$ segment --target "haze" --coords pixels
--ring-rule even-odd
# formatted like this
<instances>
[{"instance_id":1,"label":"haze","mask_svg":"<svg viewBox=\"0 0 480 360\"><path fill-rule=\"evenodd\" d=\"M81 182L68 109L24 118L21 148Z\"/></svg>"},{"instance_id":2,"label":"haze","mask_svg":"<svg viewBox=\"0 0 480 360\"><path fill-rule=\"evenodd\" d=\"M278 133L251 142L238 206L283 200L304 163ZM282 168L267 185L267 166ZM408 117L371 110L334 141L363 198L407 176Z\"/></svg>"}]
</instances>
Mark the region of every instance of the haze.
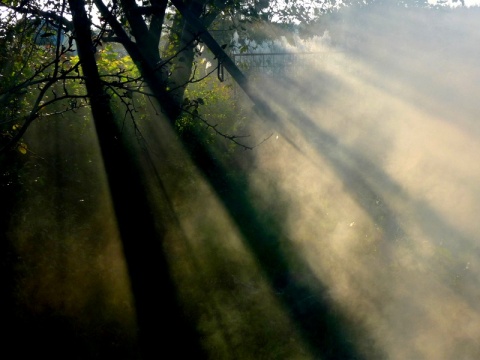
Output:
<instances>
[{"instance_id":1,"label":"haze","mask_svg":"<svg viewBox=\"0 0 480 360\"><path fill-rule=\"evenodd\" d=\"M237 99L243 123L242 130L251 134L251 144L262 143L250 151L232 148L228 142L219 148L211 147L223 175L197 167L158 109L147 104L145 114L156 122L139 121L144 167L159 223L165 227L165 250L183 307L210 359L407 359L464 360L480 358L480 161L480 100L480 46L480 13L478 8L430 11L381 6L346 10L326 19L321 28L311 28L311 38L301 45L319 54L280 75L253 78L254 84L277 116L269 118L259 116L239 90ZM136 339L135 309L97 143L87 114L79 111L80 126L67 121L37 123L28 136L28 144L48 163L44 170L35 170L47 177L48 186L36 182L22 194L10 232L21 261L15 271L22 276L15 299L29 311L40 331L43 319L55 313L87 344L102 336L114 339L118 358L134 358ZM72 126L82 130L64 136ZM25 330L37 337L35 329ZM75 208L75 217L67 215Z\"/></svg>"}]
</instances>

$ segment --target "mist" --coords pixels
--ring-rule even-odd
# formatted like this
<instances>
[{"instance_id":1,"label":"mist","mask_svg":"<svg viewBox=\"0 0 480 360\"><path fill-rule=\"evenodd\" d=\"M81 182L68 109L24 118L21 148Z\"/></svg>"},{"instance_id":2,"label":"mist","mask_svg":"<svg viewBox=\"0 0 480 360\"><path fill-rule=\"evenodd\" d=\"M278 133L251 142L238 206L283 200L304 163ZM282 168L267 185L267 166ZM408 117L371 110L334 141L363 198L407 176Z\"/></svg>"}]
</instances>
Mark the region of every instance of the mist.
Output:
<instances>
[{"instance_id":1,"label":"mist","mask_svg":"<svg viewBox=\"0 0 480 360\"><path fill-rule=\"evenodd\" d=\"M154 104L145 103L137 109L146 115L133 126L125 121L125 131L142 164L154 215L163 230L162 248L186 319L197 333L200 344L208 359L480 359L480 223L476 220L480 209L480 132L478 95L480 83L479 9L424 10L377 5L343 10L325 17L320 25L312 27L301 48L317 54L278 75L254 75L253 84L276 115L270 119L259 115L239 89L235 90L239 116L235 128L257 147L248 151L217 138L202 152L181 138ZM88 113L80 112L74 117L35 124L27 141L38 157L25 168L34 176L23 182L13 210L6 236L11 243L12 300L16 312L14 334L38 345L41 352L56 355L74 353L70 358L137 358L138 336L135 303L100 153ZM161 290L163 284L151 283L152 291Z\"/></svg>"},{"instance_id":2,"label":"mist","mask_svg":"<svg viewBox=\"0 0 480 360\"><path fill-rule=\"evenodd\" d=\"M478 34L474 31L478 10L440 11L420 11L380 6L344 12L327 28L334 43L329 53L320 48L322 57L292 76L280 78L262 91L280 116L269 125L276 129L276 137L256 152L256 162L260 170L249 176L259 193L268 192L271 185L264 179L274 179L277 189L286 199L282 205L286 213L284 226L295 252L299 253L350 321L371 336L369 345L359 334L358 347L365 350L366 358L372 358L372 348L381 349L379 358L400 359L471 359L479 357L478 254L479 169L477 154L480 149L478 115L480 109L477 95L480 73L474 59L479 59Z\"/></svg>"}]
</instances>

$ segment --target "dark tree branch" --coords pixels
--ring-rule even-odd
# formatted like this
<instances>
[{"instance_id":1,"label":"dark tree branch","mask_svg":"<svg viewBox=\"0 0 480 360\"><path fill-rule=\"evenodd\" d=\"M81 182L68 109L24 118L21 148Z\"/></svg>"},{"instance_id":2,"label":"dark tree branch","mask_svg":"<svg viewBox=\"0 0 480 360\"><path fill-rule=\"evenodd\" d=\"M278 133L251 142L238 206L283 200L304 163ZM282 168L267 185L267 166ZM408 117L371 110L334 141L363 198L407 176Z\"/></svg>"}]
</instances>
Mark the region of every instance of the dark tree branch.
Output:
<instances>
[{"instance_id":1,"label":"dark tree branch","mask_svg":"<svg viewBox=\"0 0 480 360\"><path fill-rule=\"evenodd\" d=\"M166 0L151 0L152 6L156 9L152 14L149 30L149 35L153 44L157 44L157 47L160 42L161 35L165 17L166 9L167 9L168 1Z\"/></svg>"},{"instance_id":2,"label":"dark tree branch","mask_svg":"<svg viewBox=\"0 0 480 360\"><path fill-rule=\"evenodd\" d=\"M125 31L123 27L108 9L102 0L94 0L96 6L104 19L108 22L110 26L122 43L143 76L146 82L170 120L173 121L177 118L181 111L181 109L167 92L165 88L165 79L160 70L163 68L157 65L162 61L155 61L147 55L152 51L143 48L137 43L133 42ZM158 54L158 48L156 48Z\"/></svg>"},{"instance_id":3,"label":"dark tree branch","mask_svg":"<svg viewBox=\"0 0 480 360\"><path fill-rule=\"evenodd\" d=\"M138 11L139 8L135 0L120 0L131 29L132 34L136 41L139 47L146 56L146 58L155 63L159 62L160 60L158 49L158 42L155 43L155 38L152 37L150 32L142 16Z\"/></svg>"},{"instance_id":4,"label":"dark tree branch","mask_svg":"<svg viewBox=\"0 0 480 360\"><path fill-rule=\"evenodd\" d=\"M176 7L189 24L191 25L200 38L218 59L231 75L237 83L247 95L255 104L257 109L265 116L272 118L277 118L266 102L261 99L261 98L250 86L247 78L236 65L217 42L211 35L202 23L185 5L181 0L171 0L172 4Z\"/></svg>"},{"instance_id":5,"label":"dark tree branch","mask_svg":"<svg viewBox=\"0 0 480 360\"><path fill-rule=\"evenodd\" d=\"M1 3L0 2L0 7L6 8L14 11L18 13L27 14L38 16L52 21L55 23L63 25L69 31L73 31L73 23L64 17L57 14L51 11L44 11L37 8L31 7L20 7L22 6L17 7L11 6Z\"/></svg>"},{"instance_id":6,"label":"dark tree branch","mask_svg":"<svg viewBox=\"0 0 480 360\"><path fill-rule=\"evenodd\" d=\"M49 88L57 81L55 80L53 81L49 81L40 91L31 110L18 131L10 140L10 141L1 148L0 149L0 154L8 151L14 147L20 140L24 135L28 128L31 124L39 115L39 111L41 107L41 102Z\"/></svg>"}]
</instances>

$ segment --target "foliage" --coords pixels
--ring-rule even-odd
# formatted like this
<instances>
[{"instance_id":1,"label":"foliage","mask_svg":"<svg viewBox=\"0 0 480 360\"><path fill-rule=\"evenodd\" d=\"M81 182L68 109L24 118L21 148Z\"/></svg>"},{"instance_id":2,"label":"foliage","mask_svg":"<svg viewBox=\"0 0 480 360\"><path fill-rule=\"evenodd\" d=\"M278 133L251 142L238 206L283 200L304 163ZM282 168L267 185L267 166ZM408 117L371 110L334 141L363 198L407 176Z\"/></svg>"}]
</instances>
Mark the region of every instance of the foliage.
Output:
<instances>
[{"instance_id":1,"label":"foliage","mask_svg":"<svg viewBox=\"0 0 480 360\"><path fill-rule=\"evenodd\" d=\"M242 132L245 131L246 123L245 110L236 102L234 85L230 82L219 82L217 78L213 76L209 76L201 81L190 84L186 89L184 103L184 111L175 123L176 127L180 133L197 128L204 128L204 142L211 143L215 141L219 134L230 140L234 140L241 137Z\"/></svg>"},{"instance_id":2,"label":"foliage","mask_svg":"<svg viewBox=\"0 0 480 360\"><path fill-rule=\"evenodd\" d=\"M70 94L67 89L70 83L81 78L77 66L71 66L70 56L73 51L73 40L70 36L66 42L66 28L60 23L56 25L44 19L36 13L23 13L20 17L16 15L14 10L2 11L2 15L8 20L2 28L4 36L1 40L5 52L0 60L1 72L0 104L4 106L5 110L1 115L0 125L2 130L2 137L0 141L0 151L8 150L20 142L16 149L23 154L27 154L27 146L21 140L29 125L36 119L77 108L67 99L76 98L85 98L87 94L77 95ZM53 105L60 101L64 101L63 109Z\"/></svg>"},{"instance_id":3,"label":"foliage","mask_svg":"<svg viewBox=\"0 0 480 360\"><path fill-rule=\"evenodd\" d=\"M191 117L201 115L212 132L228 138L237 125L225 127L224 123L234 108L229 99L221 98L226 93L220 84L215 101L210 101L204 92L213 84L209 79L203 88L197 84L188 88L188 84L195 80L195 71L205 57L204 44L185 21L174 0L168 3L157 0L137 2L131 0L115 1L106 7L103 1L87 1L87 10L92 21L91 31L96 53L97 66L107 93L125 107L126 114L133 119L135 111L132 102L134 93L154 96L163 107L170 106L184 111L174 110L166 113L173 114L179 131L194 123ZM23 134L33 120L61 111L74 111L81 106L88 106L87 96L78 57L74 53L75 49L71 23L67 18L70 12L65 2L41 2L1 1L2 21L0 29L0 103L7 108L0 116L1 148L21 140ZM352 4L393 3L386 0L340 2L336 0L315 1L243 0L218 1L214 0L191 0L185 2L188 8L212 33L217 42L228 52L248 52L256 44L287 34L295 28L308 37L302 30L318 22L325 22L323 15ZM401 0L394 3L404 6L429 6L424 0ZM160 74L162 84L148 83L151 73ZM60 100L64 104L53 111L47 109ZM214 111L209 103L219 107L224 115ZM16 149L23 154L28 147L23 144Z\"/></svg>"},{"instance_id":4,"label":"foliage","mask_svg":"<svg viewBox=\"0 0 480 360\"><path fill-rule=\"evenodd\" d=\"M97 50L97 64L99 71L102 76L112 76L113 78L118 77L119 74L125 74L125 78L136 78L140 76L139 72L130 56L121 54L122 49L118 49L118 46L115 47L113 43L108 43L102 48Z\"/></svg>"},{"instance_id":5,"label":"foliage","mask_svg":"<svg viewBox=\"0 0 480 360\"><path fill-rule=\"evenodd\" d=\"M125 0L112 2L107 9L102 1L87 1L87 10L92 21L92 39L97 52L97 63L106 91L125 105L127 114L133 115L131 98L133 93L154 95L164 106L172 101L179 108L186 104L193 113L204 105L199 102L184 102L186 88L193 78L192 72L202 55L197 45L202 45L195 33L187 26L175 2L168 3L156 0L139 2ZM1 4L6 21L0 30L0 34L6 34L1 40L5 43L2 49L12 49L20 46L23 52L18 55L10 69L4 70L6 63L12 63L8 52L0 53L0 64L3 76L1 93L3 104L11 100L12 111L18 112L15 108L25 109L17 117L19 126L3 132L4 138L12 142L19 141L31 122L49 112L47 107L58 101L64 101L63 111L73 111L80 106L88 106L78 59L74 54L74 40L72 24L67 18L70 12L65 1L30 2L8 1ZM292 1L280 2L276 0L244 1L235 0L224 2L213 0L192 0L186 2L191 12L210 28L223 48L233 50L231 41L235 33L239 35L241 51L247 51L249 42L253 39L265 39L280 34L278 26L270 29L261 24L282 23L287 31L289 24L308 23L336 3L327 1ZM149 83L150 89L160 94L151 94L145 86L145 74L152 71L161 73L163 90ZM207 123L217 125L219 115L207 109L201 112L206 117L213 116ZM19 105L18 91L29 93L32 97L26 103ZM221 109L226 110L225 118L232 107L228 100L219 98L217 102L228 101ZM183 125L188 117L188 110L177 123ZM1 122L10 121L12 116L5 115ZM26 34L19 38L10 36L17 33ZM136 45L129 43L129 37L135 38ZM21 26L30 30L20 32ZM96 16L95 5L101 16ZM18 16L22 16L23 21L18 21ZM53 89L55 83L60 84L57 88ZM158 52L159 44L163 50ZM18 42L28 46L21 46Z\"/></svg>"}]
</instances>

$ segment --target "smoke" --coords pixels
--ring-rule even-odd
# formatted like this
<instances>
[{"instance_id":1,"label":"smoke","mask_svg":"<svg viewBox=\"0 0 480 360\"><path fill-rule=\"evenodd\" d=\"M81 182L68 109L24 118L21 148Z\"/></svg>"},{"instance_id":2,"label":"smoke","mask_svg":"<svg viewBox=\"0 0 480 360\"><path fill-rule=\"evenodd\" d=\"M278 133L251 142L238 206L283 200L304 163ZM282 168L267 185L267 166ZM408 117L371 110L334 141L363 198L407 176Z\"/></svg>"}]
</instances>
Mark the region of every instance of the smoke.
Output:
<instances>
[{"instance_id":1,"label":"smoke","mask_svg":"<svg viewBox=\"0 0 480 360\"><path fill-rule=\"evenodd\" d=\"M425 11L380 7L351 10L331 24L329 32L337 46L326 59L305 66L305 71L277 80L263 91L280 116L267 125L276 128L279 137L257 151L257 164L260 174L250 176L260 194L270 186L259 178L275 179L280 192L288 197L286 230L295 250L301 254L355 327L361 328L374 339L367 345L363 334L357 333L357 345L369 359L374 348L390 359L471 359L480 356L478 291L479 231L477 216L480 204L478 181L480 175L477 156L480 149L478 115L480 109L477 97L480 72L472 60L479 57L474 19L478 19L478 11Z\"/></svg>"},{"instance_id":2,"label":"smoke","mask_svg":"<svg viewBox=\"0 0 480 360\"><path fill-rule=\"evenodd\" d=\"M347 10L326 21L331 47L327 52L322 41L319 56L275 78L265 76L255 83L278 117L266 120L250 112L249 131L260 141L273 132L272 136L252 152L238 151L227 156L221 152L215 155L222 171L195 165L181 147L167 127L146 127L153 158L177 232L165 245L187 314L195 319L205 347L214 358L280 358L471 359L480 356L479 293L478 209L480 168L475 156L480 151L477 92L480 75L474 59L478 59L478 36L474 31L478 13L475 9L442 10L400 9L381 6Z\"/></svg>"}]
</instances>

